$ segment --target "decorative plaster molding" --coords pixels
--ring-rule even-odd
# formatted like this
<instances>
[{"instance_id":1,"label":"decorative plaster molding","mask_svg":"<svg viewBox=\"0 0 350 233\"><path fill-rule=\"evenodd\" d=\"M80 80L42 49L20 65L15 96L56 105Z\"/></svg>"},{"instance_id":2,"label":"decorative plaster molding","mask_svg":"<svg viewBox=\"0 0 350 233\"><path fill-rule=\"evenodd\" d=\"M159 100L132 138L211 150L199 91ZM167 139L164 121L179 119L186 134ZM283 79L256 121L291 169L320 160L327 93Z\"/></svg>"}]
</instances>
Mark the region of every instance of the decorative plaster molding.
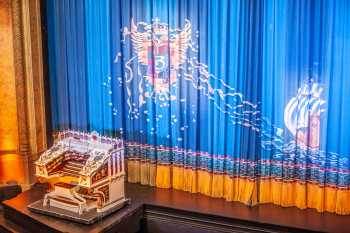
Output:
<instances>
[{"instance_id":1,"label":"decorative plaster molding","mask_svg":"<svg viewBox=\"0 0 350 233\"><path fill-rule=\"evenodd\" d=\"M26 98L25 93L24 65L23 51L23 47L22 43L23 39L22 30L22 20L21 7L20 0L13 0L12 4L13 40L14 58L15 80L16 86L17 110L18 126L19 144L18 152L24 155L28 155L29 151L29 145L27 129L27 123L25 107Z\"/></svg>"},{"instance_id":2,"label":"decorative plaster molding","mask_svg":"<svg viewBox=\"0 0 350 233\"><path fill-rule=\"evenodd\" d=\"M19 130L19 154L28 155L33 159L37 158L37 154L46 149L46 129L43 74L42 40L41 33L41 21L40 0L13 0L12 5L14 52L14 58L16 86L17 106Z\"/></svg>"}]
</instances>

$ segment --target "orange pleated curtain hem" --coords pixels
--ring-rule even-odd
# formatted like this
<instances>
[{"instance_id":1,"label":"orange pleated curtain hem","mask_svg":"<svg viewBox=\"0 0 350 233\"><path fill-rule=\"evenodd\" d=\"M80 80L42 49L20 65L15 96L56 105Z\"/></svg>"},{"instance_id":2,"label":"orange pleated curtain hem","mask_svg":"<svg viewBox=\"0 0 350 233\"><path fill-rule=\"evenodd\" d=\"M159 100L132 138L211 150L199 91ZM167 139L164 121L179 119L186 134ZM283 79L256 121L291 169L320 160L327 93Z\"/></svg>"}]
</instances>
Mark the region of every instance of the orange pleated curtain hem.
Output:
<instances>
[{"instance_id":1,"label":"orange pleated curtain hem","mask_svg":"<svg viewBox=\"0 0 350 233\"><path fill-rule=\"evenodd\" d=\"M321 187L315 184L292 182L284 182L279 180L269 179L252 180L243 178L230 177L224 174L215 174L204 171L175 166L153 164L147 161L128 160L127 164L128 170L128 182L154 186L161 188L172 188L193 193L200 193L212 197L219 198L223 198L228 201L238 201L250 205L254 205L258 203L271 203L285 207L295 206L301 209L309 208L313 208L320 212L330 212L343 215L350 214L350 191L346 190L329 187Z\"/></svg>"},{"instance_id":2,"label":"orange pleated curtain hem","mask_svg":"<svg viewBox=\"0 0 350 233\"><path fill-rule=\"evenodd\" d=\"M341 189L333 187L322 187L317 184L294 182L284 182L271 179L266 180L260 180L259 185L259 203L271 203L287 207L294 206L300 208L300 209L313 208L320 212L329 212L344 215L350 214L350 191L346 189Z\"/></svg>"},{"instance_id":3,"label":"orange pleated curtain hem","mask_svg":"<svg viewBox=\"0 0 350 233\"><path fill-rule=\"evenodd\" d=\"M172 188L193 193L200 193L209 196L219 198L224 198L228 201L239 201L249 205L253 205L257 203L256 186L256 182L253 180L238 178L232 178L226 175L218 174L213 174L205 171L193 170L188 168L164 165L157 165L144 161L128 160L127 164L128 170L128 182L137 183L154 186L161 188Z\"/></svg>"}]
</instances>

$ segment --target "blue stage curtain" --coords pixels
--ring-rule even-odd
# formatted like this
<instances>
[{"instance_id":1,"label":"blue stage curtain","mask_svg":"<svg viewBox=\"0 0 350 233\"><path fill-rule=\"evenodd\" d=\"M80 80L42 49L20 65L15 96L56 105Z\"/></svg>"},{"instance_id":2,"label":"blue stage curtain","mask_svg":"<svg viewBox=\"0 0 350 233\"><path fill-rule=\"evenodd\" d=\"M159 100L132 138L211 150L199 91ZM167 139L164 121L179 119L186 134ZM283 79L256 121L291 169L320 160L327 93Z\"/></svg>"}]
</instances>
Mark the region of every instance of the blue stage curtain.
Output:
<instances>
[{"instance_id":1,"label":"blue stage curtain","mask_svg":"<svg viewBox=\"0 0 350 233\"><path fill-rule=\"evenodd\" d=\"M350 214L350 145L350 112L350 35L350 1L305 1L281 0L276 1L152 0L137 1L125 0L47 0L47 11L52 119L54 131L69 129L97 132L111 136L121 135L125 139L128 159L128 178L130 182L138 182L165 188L174 188L242 202L250 204L270 202L285 206L309 207L341 214Z\"/></svg>"}]
</instances>

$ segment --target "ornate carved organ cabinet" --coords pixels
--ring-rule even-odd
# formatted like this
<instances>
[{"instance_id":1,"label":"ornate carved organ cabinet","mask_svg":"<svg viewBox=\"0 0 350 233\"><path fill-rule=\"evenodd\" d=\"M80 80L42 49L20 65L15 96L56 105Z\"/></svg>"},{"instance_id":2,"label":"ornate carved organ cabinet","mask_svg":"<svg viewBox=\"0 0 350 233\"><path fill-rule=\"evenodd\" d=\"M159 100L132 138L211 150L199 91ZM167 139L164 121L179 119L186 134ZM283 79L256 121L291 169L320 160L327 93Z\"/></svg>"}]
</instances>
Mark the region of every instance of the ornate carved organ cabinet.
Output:
<instances>
[{"instance_id":1,"label":"ornate carved organ cabinet","mask_svg":"<svg viewBox=\"0 0 350 233\"><path fill-rule=\"evenodd\" d=\"M43 202L44 206L56 207L76 213L80 215L93 209L99 212L109 212L113 209L117 209L124 205L126 201L124 190L124 181L125 177L124 164L124 148L122 140L100 136L96 133L91 134L72 131L66 131L58 134L54 144L50 149L43 153L35 163L37 176L49 180L53 185L53 190L45 195Z\"/></svg>"}]
</instances>

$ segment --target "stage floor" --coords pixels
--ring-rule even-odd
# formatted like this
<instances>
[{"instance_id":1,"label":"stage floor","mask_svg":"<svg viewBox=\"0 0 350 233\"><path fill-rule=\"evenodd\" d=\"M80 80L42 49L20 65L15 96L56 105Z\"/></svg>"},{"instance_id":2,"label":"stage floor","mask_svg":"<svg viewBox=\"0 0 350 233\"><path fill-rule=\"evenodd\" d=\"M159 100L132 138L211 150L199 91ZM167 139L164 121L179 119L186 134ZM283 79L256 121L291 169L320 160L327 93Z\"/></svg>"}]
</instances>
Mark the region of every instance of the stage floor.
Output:
<instances>
[{"instance_id":1,"label":"stage floor","mask_svg":"<svg viewBox=\"0 0 350 233\"><path fill-rule=\"evenodd\" d=\"M146 216L154 216L154 212L159 216L166 212L163 216L174 219L180 217L184 223L187 219L191 219L191 221L208 222L221 224L229 229L231 223L237 227L237 223L246 226L253 227L256 232L261 232L266 229L270 232L350 232L350 216L340 216L335 214L325 213L321 214L312 209L300 210L296 208L292 207L285 208L270 204L264 204L252 207L236 202L226 202L225 200L217 198L211 198L203 195L168 189L162 189L128 183L126 186L126 196L131 199L131 204L105 218L91 225L85 225L71 222L57 218L34 213L27 209L27 205L36 201L42 198L45 190L38 188L24 192L15 198L4 202L4 207L5 218L21 225L25 224L28 230L39 230L49 232L113 232L113 228L117 232L135 232L141 229L143 220L149 218Z\"/></svg>"}]
</instances>

